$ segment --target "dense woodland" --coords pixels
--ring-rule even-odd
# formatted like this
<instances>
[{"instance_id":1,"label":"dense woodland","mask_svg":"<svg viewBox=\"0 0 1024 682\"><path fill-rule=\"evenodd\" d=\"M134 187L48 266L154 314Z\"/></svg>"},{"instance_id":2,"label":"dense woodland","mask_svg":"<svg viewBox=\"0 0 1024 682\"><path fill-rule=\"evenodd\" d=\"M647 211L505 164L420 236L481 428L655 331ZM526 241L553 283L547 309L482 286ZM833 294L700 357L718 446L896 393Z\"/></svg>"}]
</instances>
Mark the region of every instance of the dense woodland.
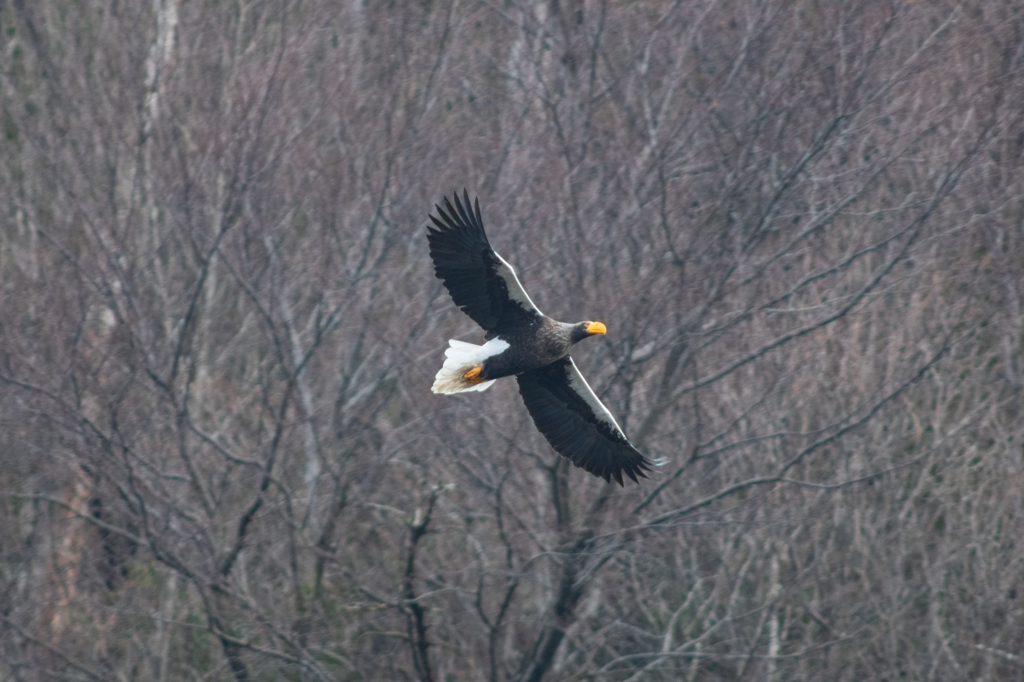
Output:
<instances>
[{"instance_id":1,"label":"dense woodland","mask_svg":"<svg viewBox=\"0 0 1024 682\"><path fill-rule=\"evenodd\" d=\"M767 680L1022 680L1024 666L1024 8L1009 0L835 2L831 0L437 0L421 2L282 0L0 1L0 680L424 680ZM454 306L429 265L425 218L442 195L464 188L479 198L487 231L541 309L557 319L605 321L609 335L579 345L575 360L637 446L662 463L642 485L610 486L558 457L534 428L511 379L461 397L429 392L449 337L480 343L480 330Z\"/></svg>"}]
</instances>

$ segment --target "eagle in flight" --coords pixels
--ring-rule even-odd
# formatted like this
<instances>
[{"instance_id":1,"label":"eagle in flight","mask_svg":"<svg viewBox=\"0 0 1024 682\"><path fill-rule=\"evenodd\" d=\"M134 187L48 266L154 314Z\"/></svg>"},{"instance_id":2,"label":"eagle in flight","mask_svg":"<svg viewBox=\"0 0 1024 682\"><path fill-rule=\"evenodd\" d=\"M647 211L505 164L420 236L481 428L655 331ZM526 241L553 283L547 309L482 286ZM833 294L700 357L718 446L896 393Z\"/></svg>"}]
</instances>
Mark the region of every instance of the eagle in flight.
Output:
<instances>
[{"instance_id":1,"label":"eagle in flight","mask_svg":"<svg viewBox=\"0 0 1024 682\"><path fill-rule=\"evenodd\" d=\"M432 386L432 392L444 394L486 390L498 378L516 375L519 391L534 422L556 452L592 474L623 485L623 473L636 483L652 463L630 444L615 419L586 382L569 354L575 344L590 336L607 333L602 322L586 321L573 324L557 321L543 314L534 304L519 281L512 266L492 249L485 234L478 199L472 207L466 191L462 202L455 193L455 206L444 197L445 210L435 205L439 217L430 216L427 238L436 276L443 281L455 304L487 332L483 346L450 339L445 361Z\"/></svg>"}]
</instances>

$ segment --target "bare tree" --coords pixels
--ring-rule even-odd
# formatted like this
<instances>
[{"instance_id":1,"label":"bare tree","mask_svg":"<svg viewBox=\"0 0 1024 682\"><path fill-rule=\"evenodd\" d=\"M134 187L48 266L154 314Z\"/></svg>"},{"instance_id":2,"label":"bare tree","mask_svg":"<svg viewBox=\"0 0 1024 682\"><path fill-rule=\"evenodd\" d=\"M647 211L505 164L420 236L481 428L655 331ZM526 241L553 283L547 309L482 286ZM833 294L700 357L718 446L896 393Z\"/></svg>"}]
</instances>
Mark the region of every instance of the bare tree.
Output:
<instances>
[{"instance_id":1,"label":"bare tree","mask_svg":"<svg viewBox=\"0 0 1024 682\"><path fill-rule=\"evenodd\" d=\"M1011 3L612 2L436 2L410 6L277 1L80 4L51 0L1 6L0 411L5 437L0 518L0 670L11 679L253 679L266 675L315 680L1006 679L1022 674L1022 360L1022 22ZM465 187L479 196L490 237L545 313L606 321L608 340L581 348L576 360L640 449L663 463L648 482L619 490L572 468L535 432L511 380L473 397L434 397L428 390L447 338L477 334L432 275L422 227L439 195Z\"/></svg>"}]
</instances>

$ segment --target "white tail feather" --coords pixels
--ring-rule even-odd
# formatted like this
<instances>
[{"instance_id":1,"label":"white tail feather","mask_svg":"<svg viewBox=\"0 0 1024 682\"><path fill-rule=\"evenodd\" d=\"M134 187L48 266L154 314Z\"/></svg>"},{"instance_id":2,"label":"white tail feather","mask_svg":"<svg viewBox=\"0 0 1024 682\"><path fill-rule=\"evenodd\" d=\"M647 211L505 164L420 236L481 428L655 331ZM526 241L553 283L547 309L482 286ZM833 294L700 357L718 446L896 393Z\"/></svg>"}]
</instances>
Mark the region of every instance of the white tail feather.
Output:
<instances>
[{"instance_id":1,"label":"white tail feather","mask_svg":"<svg viewBox=\"0 0 1024 682\"><path fill-rule=\"evenodd\" d=\"M437 374L431 390L435 393L448 394L471 391L484 391L493 384L494 380L476 383L467 380L464 375L473 368L481 366L487 358L500 354L509 347L508 343L496 337L481 346L452 339L449 348L445 350L446 359L441 369Z\"/></svg>"}]
</instances>

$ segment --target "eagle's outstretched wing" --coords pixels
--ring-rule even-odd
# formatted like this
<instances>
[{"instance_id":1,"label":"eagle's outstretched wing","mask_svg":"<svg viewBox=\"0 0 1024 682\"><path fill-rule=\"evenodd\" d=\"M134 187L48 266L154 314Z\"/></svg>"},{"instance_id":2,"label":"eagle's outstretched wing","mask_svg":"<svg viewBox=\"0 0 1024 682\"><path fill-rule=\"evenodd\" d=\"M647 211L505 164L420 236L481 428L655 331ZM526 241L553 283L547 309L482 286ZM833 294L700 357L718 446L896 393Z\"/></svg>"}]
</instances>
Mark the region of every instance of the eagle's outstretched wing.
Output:
<instances>
[{"instance_id":1,"label":"eagle's outstretched wing","mask_svg":"<svg viewBox=\"0 0 1024 682\"><path fill-rule=\"evenodd\" d=\"M636 483L638 476L645 477L644 470L650 470L651 462L630 444L618 424L581 375L570 356L544 367L525 372L517 376L520 393L537 427L557 452L571 460L573 464L608 481L613 478L622 486L624 473Z\"/></svg>"},{"instance_id":2,"label":"eagle's outstretched wing","mask_svg":"<svg viewBox=\"0 0 1024 682\"><path fill-rule=\"evenodd\" d=\"M513 268L492 249L485 234L478 202L472 207L469 201L468 192L464 192L464 203L454 194L455 207L445 198L445 210L435 205L440 218L429 216L434 225L428 227L428 242L437 277L442 280L456 305L488 332L486 338L491 338L506 331L520 329L543 316L526 293L518 279Z\"/></svg>"}]
</instances>

